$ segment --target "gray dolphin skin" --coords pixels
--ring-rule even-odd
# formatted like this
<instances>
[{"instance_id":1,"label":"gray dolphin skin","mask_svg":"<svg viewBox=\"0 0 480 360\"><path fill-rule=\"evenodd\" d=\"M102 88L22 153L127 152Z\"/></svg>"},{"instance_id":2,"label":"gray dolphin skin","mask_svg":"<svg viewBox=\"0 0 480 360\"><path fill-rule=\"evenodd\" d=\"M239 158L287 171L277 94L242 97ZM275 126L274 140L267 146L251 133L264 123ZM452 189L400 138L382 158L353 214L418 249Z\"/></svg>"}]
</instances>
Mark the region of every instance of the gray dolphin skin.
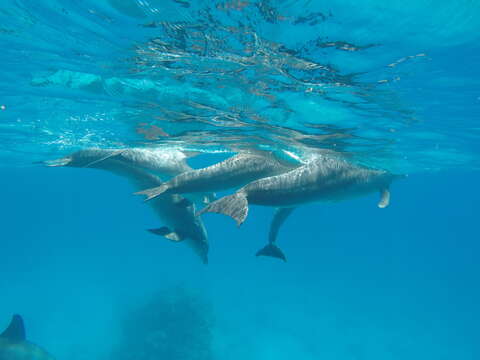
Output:
<instances>
[{"instance_id":1,"label":"gray dolphin skin","mask_svg":"<svg viewBox=\"0 0 480 360\"><path fill-rule=\"evenodd\" d=\"M400 176L381 170L371 169L353 164L337 157L319 156L300 167L282 174L261 179L254 181L240 189L232 195L224 197L213 202L197 213L199 215L209 212L220 213L230 216L236 221L238 226L244 222L248 214L248 204L254 204L288 209L307 203L322 201L339 201L363 195L378 190L382 196L378 205L382 209L389 205L390 195L388 188L393 180ZM274 243L279 228L292 211L284 210L279 212L272 223L269 244L257 254L284 258L283 254L279 254Z\"/></svg>"},{"instance_id":2,"label":"gray dolphin skin","mask_svg":"<svg viewBox=\"0 0 480 360\"><path fill-rule=\"evenodd\" d=\"M171 241L180 242L185 241L201 259L204 264L208 263L208 253L209 247L207 233L202 221L195 214L195 204L177 194L169 194L160 197L149 203L155 212L166 226L156 229L149 229L151 233L163 236ZM73 153L65 158L44 162L48 166L62 166L101 169L126 178L138 189L149 187L159 186L163 182L159 177L144 170L145 168L152 169L157 169L161 166L145 162L143 158L138 167L133 157L125 158L125 151L91 149L87 149Z\"/></svg>"},{"instance_id":3,"label":"gray dolphin skin","mask_svg":"<svg viewBox=\"0 0 480 360\"><path fill-rule=\"evenodd\" d=\"M157 187L138 192L136 194L146 196L146 200L150 200L164 193L177 193L181 194L190 193L219 191L227 189L239 187L257 179L280 174L298 167L300 164L286 161L276 156L272 152L257 151L255 152L241 152L223 161L205 168L185 172L175 177L169 181Z\"/></svg>"},{"instance_id":4,"label":"gray dolphin skin","mask_svg":"<svg viewBox=\"0 0 480 360\"><path fill-rule=\"evenodd\" d=\"M90 148L78 151L62 158L44 162L49 166L65 166L65 165L77 167L94 167L95 162L100 162L109 158L115 157L124 164L129 165L152 172L161 176L172 177L186 171L192 170L186 161L190 154L176 149L163 149L165 148L151 149L134 148L119 150Z\"/></svg>"},{"instance_id":5,"label":"gray dolphin skin","mask_svg":"<svg viewBox=\"0 0 480 360\"><path fill-rule=\"evenodd\" d=\"M0 334L0 360L54 360L54 358L43 349L36 345L26 340L26 334L24 324L22 317L18 315L14 315L9 325L4 332Z\"/></svg>"}]
</instances>

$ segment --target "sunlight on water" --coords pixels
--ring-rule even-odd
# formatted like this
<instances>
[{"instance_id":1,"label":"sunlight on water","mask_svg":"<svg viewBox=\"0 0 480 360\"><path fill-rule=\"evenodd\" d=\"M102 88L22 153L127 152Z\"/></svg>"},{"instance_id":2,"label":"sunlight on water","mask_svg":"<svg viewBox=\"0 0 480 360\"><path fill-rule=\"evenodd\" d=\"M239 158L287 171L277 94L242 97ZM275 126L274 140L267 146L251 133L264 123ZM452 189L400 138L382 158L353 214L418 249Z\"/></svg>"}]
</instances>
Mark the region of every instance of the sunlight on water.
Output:
<instances>
[{"instance_id":1,"label":"sunlight on water","mask_svg":"<svg viewBox=\"0 0 480 360\"><path fill-rule=\"evenodd\" d=\"M3 44L2 110L2 159L18 164L88 146L128 147L134 145L172 144L199 147L204 151L217 148L254 147L260 142L273 148L328 148L354 155L359 161L401 172L410 172L464 166L477 166L475 150L479 135L470 124L478 113L478 69L477 35L480 24L474 14L480 10L475 2L463 1L436 6L430 1L405 3L397 1L384 5L372 0L359 6L347 1L337 1L327 4L309 1L226 1L210 2L168 1L90 1L68 6L61 1L13 2L2 8L1 40Z\"/></svg>"},{"instance_id":2,"label":"sunlight on water","mask_svg":"<svg viewBox=\"0 0 480 360\"><path fill-rule=\"evenodd\" d=\"M0 360L50 360L45 347L59 360L292 360L334 360L479 359L478 304L478 179L480 140L480 1L391 0L100 0L4 0L0 5L0 187L4 193L0 261ZM180 175L226 160L241 180L215 175L203 182L188 181ZM322 178L321 187L308 188L313 175ZM278 188L268 183L270 176L279 176ZM229 215L235 221L208 212ZM290 170L295 176L280 177ZM323 205L306 205L315 200Z\"/></svg>"}]
</instances>

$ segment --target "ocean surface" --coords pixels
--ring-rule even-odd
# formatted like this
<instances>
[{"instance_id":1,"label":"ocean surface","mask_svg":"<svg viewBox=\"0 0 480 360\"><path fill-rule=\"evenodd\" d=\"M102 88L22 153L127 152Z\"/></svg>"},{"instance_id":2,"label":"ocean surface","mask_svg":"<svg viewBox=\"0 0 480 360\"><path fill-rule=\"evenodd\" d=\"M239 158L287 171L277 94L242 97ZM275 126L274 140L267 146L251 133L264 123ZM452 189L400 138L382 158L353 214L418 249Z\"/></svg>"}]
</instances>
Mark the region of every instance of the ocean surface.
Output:
<instances>
[{"instance_id":1,"label":"ocean surface","mask_svg":"<svg viewBox=\"0 0 480 360\"><path fill-rule=\"evenodd\" d=\"M479 217L480 190L480 1L278 0L107 0L61 1L5 0L0 3L0 188L3 194L0 216L0 334L15 313L24 316L28 339L61 360L319 360L480 360ZM215 214L202 215L210 241L209 265L204 265L188 247L151 235L145 229L159 226L159 220L126 179L94 168L44 167L41 163L90 147L120 149L135 147L177 149L200 154L187 160L194 169L209 165L243 149L283 150L302 158L319 149L328 149L357 164L409 176L392 184L390 207L378 209L378 194L332 203L302 205L281 228L278 241L289 261L254 256L266 244L273 208L252 206L247 220L239 229L230 218Z\"/></svg>"}]
</instances>

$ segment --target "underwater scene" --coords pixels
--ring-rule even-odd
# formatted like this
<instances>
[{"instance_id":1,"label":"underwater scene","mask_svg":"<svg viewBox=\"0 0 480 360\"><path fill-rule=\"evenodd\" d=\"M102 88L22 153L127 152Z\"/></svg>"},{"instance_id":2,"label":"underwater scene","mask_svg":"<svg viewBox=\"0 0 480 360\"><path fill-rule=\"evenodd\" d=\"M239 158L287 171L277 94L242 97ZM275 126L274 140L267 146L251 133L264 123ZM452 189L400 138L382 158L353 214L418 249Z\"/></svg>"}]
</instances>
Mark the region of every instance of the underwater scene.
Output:
<instances>
[{"instance_id":1,"label":"underwater scene","mask_svg":"<svg viewBox=\"0 0 480 360\"><path fill-rule=\"evenodd\" d=\"M3 194L0 220L0 360L452 360L480 360L479 217L480 145L480 0L409 0L197 0L1 0L0 5L0 186Z\"/></svg>"}]
</instances>

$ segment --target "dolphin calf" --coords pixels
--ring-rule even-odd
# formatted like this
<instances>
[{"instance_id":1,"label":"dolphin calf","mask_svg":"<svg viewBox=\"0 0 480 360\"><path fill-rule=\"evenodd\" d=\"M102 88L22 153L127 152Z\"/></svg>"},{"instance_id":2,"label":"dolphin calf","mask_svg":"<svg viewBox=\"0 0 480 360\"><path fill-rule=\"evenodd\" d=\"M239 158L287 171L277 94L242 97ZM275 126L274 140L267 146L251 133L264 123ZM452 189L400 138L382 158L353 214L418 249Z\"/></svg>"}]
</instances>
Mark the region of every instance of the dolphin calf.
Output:
<instances>
[{"instance_id":1,"label":"dolphin calf","mask_svg":"<svg viewBox=\"0 0 480 360\"><path fill-rule=\"evenodd\" d=\"M390 201L389 187L392 181L399 176L382 170L377 170L355 165L337 157L325 156L319 156L302 166L282 174L264 178L254 181L243 187L233 194L216 200L198 212L197 215L209 212L221 213L232 217L239 226L244 222L248 214L248 204L253 204L277 207L283 209L278 211L272 223L268 245L256 254L278 257L285 260L284 255L275 244L275 240L280 227L292 212L295 207L307 203L321 201L338 201L363 195L378 190L382 196L378 205L382 209L388 206Z\"/></svg>"},{"instance_id":2,"label":"dolphin calf","mask_svg":"<svg viewBox=\"0 0 480 360\"><path fill-rule=\"evenodd\" d=\"M24 324L22 317L18 315L14 315L9 325L4 332L0 334L0 360L54 360L54 358L44 350L38 346L26 340L26 334Z\"/></svg>"},{"instance_id":3,"label":"dolphin calf","mask_svg":"<svg viewBox=\"0 0 480 360\"><path fill-rule=\"evenodd\" d=\"M202 221L195 216L195 205L190 201L177 194L167 194L156 199L149 204L166 226L156 229L149 229L151 233L163 236L171 241L180 242L185 241L201 259L203 263L208 263L208 253L209 247L207 233ZM150 165L142 158L138 167L134 157L124 157L126 150L114 150L86 149L71 154L61 159L46 161L47 166L83 167L101 169L126 178L138 189L149 187L159 186L163 182L159 177L144 170L145 168L152 169L160 167L155 165Z\"/></svg>"},{"instance_id":4,"label":"dolphin calf","mask_svg":"<svg viewBox=\"0 0 480 360\"><path fill-rule=\"evenodd\" d=\"M218 191L245 185L254 180L283 173L299 166L300 164L287 161L274 155L273 153L264 151L250 151L248 152L241 152L223 161L204 168L185 172L175 177L159 186L138 192L136 194L146 196L146 200L150 200L162 194L175 193L190 193Z\"/></svg>"}]
</instances>

